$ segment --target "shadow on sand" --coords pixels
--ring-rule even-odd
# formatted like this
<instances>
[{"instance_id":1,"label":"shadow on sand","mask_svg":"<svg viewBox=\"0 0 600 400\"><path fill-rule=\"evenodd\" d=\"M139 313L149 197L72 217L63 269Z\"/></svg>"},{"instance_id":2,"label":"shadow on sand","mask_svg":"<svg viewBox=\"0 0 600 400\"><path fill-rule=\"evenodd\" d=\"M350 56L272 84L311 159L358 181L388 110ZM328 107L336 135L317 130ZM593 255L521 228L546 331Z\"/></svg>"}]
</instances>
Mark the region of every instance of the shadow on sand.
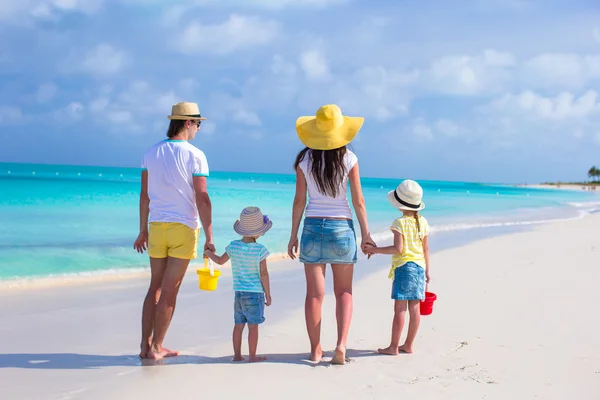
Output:
<instances>
[{"instance_id":1,"label":"shadow on sand","mask_svg":"<svg viewBox=\"0 0 600 400\"><path fill-rule=\"evenodd\" d=\"M232 356L211 357L189 354L185 354L175 357L166 358L159 361L149 360L142 360L136 355L100 355L65 353L10 353L8 354L0 354L0 368L47 369L96 369L108 367L119 367L123 366L132 367L177 365L188 364L218 364L249 365L249 362L231 362ZM332 352L326 352L323 360L319 363L310 362L307 353L289 354L282 353L278 354L259 354L268 358L264 363L288 364L304 365L312 367L323 366L331 366L329 359L333 356ZM378 354L370 350L347 349L348 363L357 358L373 356Z\"/></svg>"}]
</instances>

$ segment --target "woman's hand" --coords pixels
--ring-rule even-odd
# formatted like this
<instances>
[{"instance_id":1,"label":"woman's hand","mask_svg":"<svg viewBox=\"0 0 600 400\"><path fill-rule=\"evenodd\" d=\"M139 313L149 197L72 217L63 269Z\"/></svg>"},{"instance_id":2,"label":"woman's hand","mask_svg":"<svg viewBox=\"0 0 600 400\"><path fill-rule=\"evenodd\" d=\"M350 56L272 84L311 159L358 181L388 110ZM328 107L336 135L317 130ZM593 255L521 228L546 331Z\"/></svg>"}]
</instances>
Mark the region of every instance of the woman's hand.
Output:
<instances>
[{"instance_id":1,"label":"woman's hand","mask_svg":"<svg viewBox=\"0 0 600 400\"><path fill-rule=\"evenodd\" d=\"M291 237L288 246L288 254L292 260L296 258L296 255L298 251L298 238L296 237Z\"/></svg>"},{"instance_id":2,"label":"woman's hand","mask_svg":"<svg viewBox=\"0 0 600 400\"><path fill-rule=\"evenodd\" d=\"M367 249L367 245L370 245L375 247L377 246L376 244L371 237L370 234L367 234L362 236L361 245L361 251L370 258L370 257L373 253L368 252Z\"/></svg>"}]
</instances>

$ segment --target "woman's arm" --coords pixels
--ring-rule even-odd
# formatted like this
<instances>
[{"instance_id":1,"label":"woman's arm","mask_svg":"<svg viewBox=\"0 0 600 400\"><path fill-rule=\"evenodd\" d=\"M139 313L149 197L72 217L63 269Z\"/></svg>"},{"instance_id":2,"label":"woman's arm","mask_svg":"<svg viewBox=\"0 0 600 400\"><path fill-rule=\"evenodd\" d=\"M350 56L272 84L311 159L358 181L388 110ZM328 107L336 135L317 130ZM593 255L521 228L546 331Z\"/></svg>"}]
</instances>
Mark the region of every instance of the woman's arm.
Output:
<instances>
[{"instance_id":1,"label":"woman's arm","mask_svg":"<svg viewBox=\"0 0 600 400\"><path fill-rule=\"evenodd\" d=\"M375 245L375 242L371 239L368 224L365 202L360 181L359 164L358 166L358 161L350 171L349 176L350 185L351 189L352 203L355 210L360 227L362 240L361 249L364 253L364 245L368 243Z\"/></svg>"},{"instance_id":2,"label":"woman's arm","mask_svg":"<svg viewBox=\"0 0 600 400\"><path fill-rule=\"evenodd\" d=\"M305 177L300 167L296 167L296 186L292 214L292 225L289 244L288 245L288 255L294 260L298 251L298 233L300 224L306 205L306 194L307 186Z\"/></svg>"}]
</instances>

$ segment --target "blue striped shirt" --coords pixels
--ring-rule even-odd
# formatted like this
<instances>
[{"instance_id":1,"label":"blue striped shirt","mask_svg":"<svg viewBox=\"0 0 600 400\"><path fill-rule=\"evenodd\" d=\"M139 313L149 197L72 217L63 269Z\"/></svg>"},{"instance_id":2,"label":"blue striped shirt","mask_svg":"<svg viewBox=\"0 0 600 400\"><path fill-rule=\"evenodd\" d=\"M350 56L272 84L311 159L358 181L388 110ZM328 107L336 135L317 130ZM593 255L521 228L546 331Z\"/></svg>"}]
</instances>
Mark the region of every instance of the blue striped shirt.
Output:
<instances>
[{"instance_id":1,"label":"blue striped shirt","mask_svg":"<svg viewBox=\"0 0 600 400\"><path fill-rule=\"evenodd\" d=\"M234 291L240 291L264 293L260 276L260 262L268 257L269 251L261 244L253 242L247 244L241 240L234 240L226 247L226 251L230 258L232 266L233 286Z\"/></svg>"}]
</instances>

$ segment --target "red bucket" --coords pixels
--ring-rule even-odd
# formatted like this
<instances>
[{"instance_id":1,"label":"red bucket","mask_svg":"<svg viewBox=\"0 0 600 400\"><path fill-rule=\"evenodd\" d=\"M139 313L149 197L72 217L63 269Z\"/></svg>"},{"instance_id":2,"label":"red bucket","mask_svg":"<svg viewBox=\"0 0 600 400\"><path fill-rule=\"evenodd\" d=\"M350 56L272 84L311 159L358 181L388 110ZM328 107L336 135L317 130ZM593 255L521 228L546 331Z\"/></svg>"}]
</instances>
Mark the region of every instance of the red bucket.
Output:
<instances>
[{"instance_id":1,"label":"red bucket","mask_svg":"<svg viewBox=\"0 0 600 400\"><path fill-rule=\"evenodd\" d=\"M424 300L420 302L420 314L423 315L428 315L432 314L434 301L437 299L437 295L435 293L429 292L425 292L425 298Z\"/></svg>"}]
</instances>

